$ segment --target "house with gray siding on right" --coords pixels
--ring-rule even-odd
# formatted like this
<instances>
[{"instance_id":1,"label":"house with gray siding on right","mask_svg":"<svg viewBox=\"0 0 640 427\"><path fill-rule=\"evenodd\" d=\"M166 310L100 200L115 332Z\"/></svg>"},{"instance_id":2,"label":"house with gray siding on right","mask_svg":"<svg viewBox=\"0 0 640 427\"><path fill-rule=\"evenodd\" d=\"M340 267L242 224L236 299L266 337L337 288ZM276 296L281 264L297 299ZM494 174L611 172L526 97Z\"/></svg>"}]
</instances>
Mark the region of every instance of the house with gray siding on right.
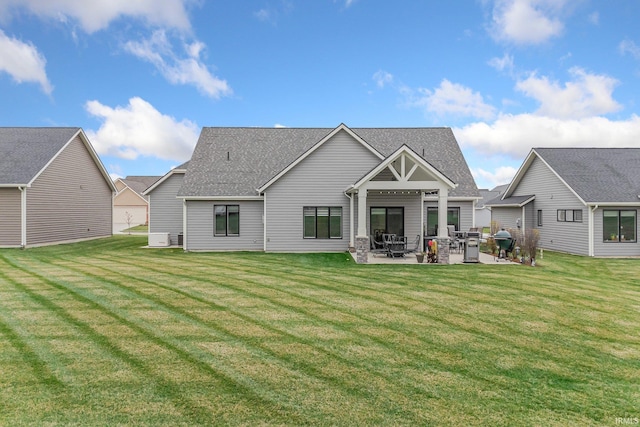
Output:
<instances>
[{"instance_id":1,"label":"house with gray siding on right","mask_svg":"<svg viewBox=\"0 0 640 427\"><path fill-rule=\"evenodd\" d=\"M486 204L491 207L492 217L501 227L521 230L538 229L540 237L539 247L579 255L596 256L640 256L640 243L638 239L638 216L640 206L640 148L533 148L502 196Z\"/></svg>"},{"instance_id":2,"label":"house with gray siding on right","mask_svg":"<svg viewBox=\"0 0 640 427\"><path fill-rule=\"evenodd\" d=\"M173 169L159 179L141 193L148 199L150 208L149 213L148 231L150 234L159 233L168 233L167 245L178 245L180 236L183 230L183 204L182 200L177 198L176 195L182 184L189 161Z\"/></svg>"}]
</instances>

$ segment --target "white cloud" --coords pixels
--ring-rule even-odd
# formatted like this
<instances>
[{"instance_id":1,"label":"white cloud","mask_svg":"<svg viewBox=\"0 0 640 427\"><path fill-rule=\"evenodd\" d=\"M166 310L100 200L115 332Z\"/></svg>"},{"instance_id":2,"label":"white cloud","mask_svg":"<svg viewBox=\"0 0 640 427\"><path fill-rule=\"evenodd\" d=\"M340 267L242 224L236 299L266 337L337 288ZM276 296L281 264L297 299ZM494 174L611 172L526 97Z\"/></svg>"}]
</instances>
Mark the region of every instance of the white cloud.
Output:
<instances>
[{"instance_id":1,"label":"white cloud","mask_svg":"<svg viewBox=\"0 0 640 427\"><path fill-rule=\"evenodd\" d=\"M137 42L132 40L124 44L124 49L134 55L153 64L171 84L188 84L196 86L203 93L215 99L232 94L232 90L226 81L214 76L200 59L201 53L206 46L201 42L197 41L190 44L182 44L187 57L179 57L173 51L173 47L167 37L165 31L157 30L152 34L151 38Z\"/></svg>"},{"instance_id":2,"label":"white cloud","mask_svg":"<svg viewBox=\"0 0 640 427\"><path fill-rule=\"evenodd\" d=\"M376 83L376 85L380 88L384 88L385 85L393 83L393 75L385 71L381 70L378 70L372 77L372 78Z\"/></svg>"},{"instance_id":3,"label":"white cloud","mask_svg":"<svg viewBox=\"0 0 640 427\"><path fill-rule=\"evenodd\" d=\"M475 180L490 184L486 187L493 188L496 186L509 183L515 175L517 171L517 169L511 166L502 166L497 168L493 172L480 168L472 168L471 172Z\"/></svg>"},{"instance_id":4,"label":"white cloud","mask_svg":"<svg viewBox=\"0 0 640 427\"><path fill-rule=\"evenodd\" d=\"M468 147L472 148L481 155L492 156L503 154L516 159L523 159L532 147L629 147L636 146L640 140L640 117L634 115L628 119L615 121L602 117L591 117L568 120L528 114L519 115L504 115L500 117L493 123L476 122L454 130L457 139L462 147Z\"/></svg>"},{"instance_id":5,"label":"white cloud","mask_svg":"<svg viewBox=\"0 0 640 427\"><path fill-rule=\"evenodd\" d=\"M511 72L514 67L514 63L513 56L509 55L510 54L505 53L502 58L495 57L489 60L487 64L495 69L502 72L502 71Z\"/></svg>"},{"instance_id":6,"label":"white cloud","mask_svg":"<svg viewBox=\"0 0 640 427\"><path fill-rule=\"evenodd\" d=\"M517 82L516 89L528 96L537 100L541 104L537 114L553 117L564 118L579 118L610 113L620 110L621 106L612 98L612 93L618 82L613 78L603 75L590 74L580 68L575 67L569 70L574 80L566 83L561 87L559 83L550 81L547 77L538 77L534 74L530 75L527 79Z\"/></svg>"},{"instance_id":7,"label":"white cloud","mask_svg":"<svg viewBox=\"0 0 640 427\"><path fill-rule=\"evenodd\" d=\"M38 16L63 21L70 17L77 21L85 32L92 33L107 28L112 21L125 16L141 19L152 25L174 28L186 31L190 30L191 26L185 6L190 0L89 0L0 0L0 14L7 17L13 9L25 9Z\"/></svg>"},{"instance_id":8,"label":"white cloud","mask_svg":"<svg viewBox=\"0 0 640 427\"><path fill-rule=\"evenodd\" d=\"M564 23L559 19L563 9L568 0L496 0L493 7L491 32L498 40L505 40L520 44L537 44L545 42L551 38L561 35L564 29Z\"/></svg>"},{"instance_id":9,"label":"white cloud","mask_svg":"<svg viewBox=\"0 0 640 427\"><path fill-rule=\"evenodd\" d=\"M172 117L161 113L150 104L141 98L135 97L129 100L129 104L124 107L118 106L114 108L106 106L95 100L89 101L85 104L86 110L92 115L100 119L103 123L97 131L87 130L87 134L97 152L102 155L109 155L127 159L135 159L139 156L150 156L162 159L182 162L188 160L198 139L199 129L196 124L188 120L178 121Z\"/></svg>"},{"instance_id":10,"label":"white cloud","mask_svg":"<svg viewBox=\"0 0 640 427\"><path fill-rule=\"evenodd\" d=\"M632 55L636 59L640 59L640 47L633 40L626 39L620 43L618 48L621 54L628 54Z\"/></svg>"},{"instance_id":11,"label":"white cloud","mask_svg":"<svg viewBox=\"0 0 640 427\"><path fill-rule=\"evenodd\" d=\"M0 72L7 72L17 83L30 82L38 83L46 94L51 94L53 88L47 76L45 68L46 64L46 59L38 50L35 46L30 43L26 43L14 38L9 37L0 29Z\"/></svg>"},{"instance_id":12,"label":"white cloud","mask_svg":"<svg viewBox=\"0 0 640 427\"><path fill-rule=\"evenodd\" d=\"M440 115L449 114L486 119L492 119L495 115L495 108L490 105L485 103L481 94L473 91L469 88L459 84L453 83L444 78L439 87L432 91L424 88L418 89L419 95L409 103L413 105L424 107L426 111Z\"/></svg>"}]
</instances>

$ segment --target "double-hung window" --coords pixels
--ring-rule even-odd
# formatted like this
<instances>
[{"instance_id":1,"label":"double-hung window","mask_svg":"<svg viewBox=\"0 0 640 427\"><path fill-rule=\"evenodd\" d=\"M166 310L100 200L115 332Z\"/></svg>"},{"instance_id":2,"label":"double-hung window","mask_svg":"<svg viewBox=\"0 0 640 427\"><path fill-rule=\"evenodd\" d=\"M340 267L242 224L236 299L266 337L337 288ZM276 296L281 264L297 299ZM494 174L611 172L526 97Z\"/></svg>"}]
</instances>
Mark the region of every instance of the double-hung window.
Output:
<instances>
[{"instance_id":1,"label":"double-hung window","mask_svg":"<svg viewBox=\"0 0 640 427\"><path fill-rule=\"evenodd\" d=\"M582 222L582 210L559 209L557 212L557 222Z\"/></svg>"},{"instance_id":2,"label":"double-hung window","mask_svg":"<svg viewBox=\"0 0 640 427\"><path fill-rule=\"evenodd\" d=\"M214 223L215 229L214 236L239 236L239 205L214 205Z\"/></svg>"},{"instance_id":3,"label":"double-hung window","mask_svg":"<svg viewBox=\"0 0 640 427\"><path fill-rule=\"evenodd\" d=\"M637 242L636 229L636 210L607 210L603 210L603 238L604 242Z\"/></svg>"},{"instance_id":4,"label":"double-hung window","mask_svg":"<svg viewBox=\"0 0 640 427\"><path fill-rule=\"evenodd\" d=\"M331 239L342 238L342 207L303 207L303 237L306 239Z\"/></svg>"}]
</instances>

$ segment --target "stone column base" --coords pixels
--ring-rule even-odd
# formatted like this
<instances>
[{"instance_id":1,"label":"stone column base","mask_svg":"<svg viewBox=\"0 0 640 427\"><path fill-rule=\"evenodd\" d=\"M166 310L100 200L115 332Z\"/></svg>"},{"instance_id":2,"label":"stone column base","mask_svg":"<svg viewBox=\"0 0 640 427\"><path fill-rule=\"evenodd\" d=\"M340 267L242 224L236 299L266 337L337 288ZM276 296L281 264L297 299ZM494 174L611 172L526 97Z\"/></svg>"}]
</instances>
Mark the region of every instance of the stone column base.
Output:
<instances>
[{"instance_id":1,"label":"stone column base","mask_svg":"<svg viewBox=\"0 0 640 427\"><path fill-rule=\"evenodd\" d=\"M449 258L450 254L450 248L449 246L450 242L450 238L447 237L443 238L438 237L436 239L438 247L437 258L437 264L449 264L450 262Z\"/></svg>"},{"instance_id":2,"label":"stone column base","mask_svg":"<svg viewBox=\"0 0 640 427\"><path fill-rule=\"evenodd\" d=\"M355 238L356 256L356 262L359 264L368 263L368 258L369 248L370 242L369 237L362 237L358 236Z\"/></svg>"}]
</instances>

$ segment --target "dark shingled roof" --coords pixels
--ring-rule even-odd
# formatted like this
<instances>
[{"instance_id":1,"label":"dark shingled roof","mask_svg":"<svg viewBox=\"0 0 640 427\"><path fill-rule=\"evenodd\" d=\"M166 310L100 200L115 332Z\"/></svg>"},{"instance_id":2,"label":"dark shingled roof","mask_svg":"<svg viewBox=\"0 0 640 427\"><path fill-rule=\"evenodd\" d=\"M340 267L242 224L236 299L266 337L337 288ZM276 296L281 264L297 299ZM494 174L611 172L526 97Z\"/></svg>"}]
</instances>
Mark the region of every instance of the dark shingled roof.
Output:
<instances>
[{"instance_id":1,"label":"dark shingled roof","mask_svg":"<svg viewBox=\"0 0 640 427\"><path fill-rule=\"evenodd\" d=\"M143 195L143 192L157 181L162 176L128 176L122 180L126 185L142 197L147 198L147 196Z\"/></svg>"},{"instance_id":2,"label":"dark shingled roof","mask_svg":"<svg viewBox=\"0 0 640 427\"><path fill-rule=\"evenodd\" d=\"M17 184L29 184L47 164L81 128L76 127L38 128L6 127L0 127L0 184L10 185Z\"/></svg>"},{"instance_id":3,"label":"dark shingled roof","mask_svg":"<svg viewBox=\"0 0 640 427\"><path fill-rule=\"evenodd\" d=\"M334 128L226 128L204 127L201 133L178 196L188 197L235 196L256 196L258 188L266 183L334 130ZM454 197L479 197L477 187L457 142L450 128L349 128L356 134L384 156L388 156L405 144L459 186L448 194Z\"/></svg>"},{"instance_id":4,"label":"dark shingled roof","mask_svg":"<svg viewBox=\"0 0 640 427\"><path fill-rule=\"evenodd\" d=\"M534 148L535 152L587 203L640 203L640 148Z\"/></svg>"}]
</instances>

